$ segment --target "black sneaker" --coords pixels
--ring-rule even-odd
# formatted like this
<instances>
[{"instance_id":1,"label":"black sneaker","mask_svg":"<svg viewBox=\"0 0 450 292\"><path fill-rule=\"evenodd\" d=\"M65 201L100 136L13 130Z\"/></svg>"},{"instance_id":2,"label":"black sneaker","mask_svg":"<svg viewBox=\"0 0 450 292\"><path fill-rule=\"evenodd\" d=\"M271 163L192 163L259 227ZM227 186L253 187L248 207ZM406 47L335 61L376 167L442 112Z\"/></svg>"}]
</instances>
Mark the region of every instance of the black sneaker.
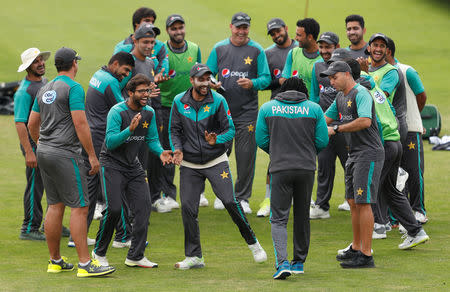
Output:
<instances>
[{"instance_id":1,"label":"black sneaker","mask_svg":"<svg viewBox=\"0 0 450 292\"><path fill-rule=\"evenodd\" d=\"M347 249L344 253L336 255L336 259L341 262L350 260L358 255L358 251L352 249L351 245L349 249Z\"/></svg>"},{"instance_id":2,"label":"black sneaker","mask_svg":"<svg viewBox=\"0 0 450 292\"><path fill-rule=\"evenodd\" d=\"M21 232L19 238L19 239L24 240L44 241L46 240L46 238L44 234L38 231L33 231L29 232Z\"/></svg>"},{"instance_id":3,"label":"black sneaker","mask_svg":"<svg viewBox=\"0 0 450 292\"><path fill-rule=\"evenodd\" d=\"M103 266L95 259L91 259L91 261L86 266L82 266L78 263L78 268L77 277L89 277L104 276L113 273L115 270L115 268L111 266Z\"/></svg>"},{"instance_id":4,"label":"black sneaker","mask_svg":"<svg viewBox=\"0 0 450 292\"><path fill-rule=\"evenodd\" d=\"M340 264L342 268L373 268L375 267L373 257L364 255L361 251L357 251L357 253L354 257L347 261L341 262Z\"/></svg>"},{"instance_id":5,"label":"black sneaker","mask_svg":"<svg viewBox=\"0 0 450 292\"><path fill-rule=\"evenodd\" d=\"M67 258L63 256L62 256L60 262L56 262L52 260L49 260L48 268L47 272L50 273L59 273L65 271L72 271L75 269L74 268L73 264L67 262Z\"/></svg>"},{"instance_id":6,"label":"black sneaker","mask_svg":"<svg viewBox=\"0 0 450 292\"><path fill-rule=\"evenodd\" d=\"M70 229L64 226L62 226L62 232L61 236L64 237L70 237Z\"/></svg>"}]
</instances>

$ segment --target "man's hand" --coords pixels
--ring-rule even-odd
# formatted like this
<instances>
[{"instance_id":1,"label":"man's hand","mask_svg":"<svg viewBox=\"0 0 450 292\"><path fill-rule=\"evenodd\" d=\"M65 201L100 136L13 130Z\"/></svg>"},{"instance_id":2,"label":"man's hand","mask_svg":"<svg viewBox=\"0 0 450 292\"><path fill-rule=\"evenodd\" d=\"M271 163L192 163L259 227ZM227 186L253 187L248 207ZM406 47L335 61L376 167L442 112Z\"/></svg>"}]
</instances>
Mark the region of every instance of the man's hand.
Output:
<instances>
[{"instance_id":1,"label":"man's hand","mask_svg":"<svg viewBox=\"0 0 450 292\"><path fill-rule=\"evenodd\" d=\"M173 152L173 163L177 165L180 165L183 159L183 152L180 150L178 149Z\"/></svg>"},{"instance_id":2,"label":"man's hand","mask_svg":"<svg viewBox=\"0 0 450 292\"><path fill-rule=\"evenodd\" d=\"M360 57L356 59L360 65L361 69L361 71L363 71L367 73L368 73L369 65L368 59L362 58L364 57Z\"/></svg>"},{"instance_id":3,"label":"man's hand","mask_svg":"<svg viewBox=\"0 0 450 292\"><path fill-rule=\"evenodd\" d=\"M163 165L169 164L173 162L172 153L172 151L170 150L164 150L160 156L161 162L162 160Z\"/></svg>"},{"instance_id":4,"label":"man's hand","mask_svg":"<svg viewBox=\"0 0 450 292\"><path fill-rule=\"evenodd\" d=\"M215 89L213 90L217 90L221 88L220 87L222 86L222 83L220 81L216 83L214 83L210 81L209 84L210 88Z\"/></svg>"},{"instance_id":5,"label":"man's hand","mask_svg":"<svg viewBox=\"0 0 450 292\"><path fill-rule=\"evenodd\" d=\"M91 168L89 172L89 175L93 175L99 172L100 166L99 162L95 154L90 156L89 157L89 162L91 166Z\"/></svg>"},{"instance_id":6,"label":"man's hand","mask_svg":"<svg viewBox=\"0 0 450 292\"><path fill-rule=\"evenodd\" d=\"M333 128L334 127L329 127L328 125L327 129L328 127L328 135L331 136L336 134L336 133Z\"/></svg>"},{"instance_id":7,"label":"man's hand","mask_svg":"<svg viewBox=\"0 0 450 292\"><path fill-rule=\"evenodd\" d=\"M213 132L209 133L205 130L204 135L205 133L205 139L208 143L210 146L211 144L211 146L216 144L217 136L217 134Z\"/></svg>"},{"instance_id":8,"label":"man's hand","mask_svg":"<svg viewBox=\"0 0 450 292\"><path fill-rule=\"evenodd\" d=\"M35 154L33 151L30 151L25 153L25 158L26 166L32 168L36 168L37 166L37 162Z\"/></svg>"},{"instance_id":9,"label":"man's hand","mask_svg":"<svg viewBox=\"0 0 450 292\"><path fill-rule=\"evenodd\" d=\"M237 80L238 85L245 89L251 89L253 86L253 84L251 80L247 78L241 78Z\"/></svg>"},{"instance_id":10,"label":"man's hand","mask_svg":"<svg viewBox=\"0 0 450 292\"><path fill-rule=\"evenodd\" d=\"M150 91L149 97L152 98L158 97L160 93L160 88L158 88L156 84L153 81L150 85L151 93Z\"/></svg>"},{"instance_id":11,"label":"man's hand","mask_svg":"<svg viewBox=\"0 0 450 292\"><path fill-rule=\"evenodd\" d=\"M169 80L169 76L167 74L165 75L163 74L165 70L165 68L161 68L163 69L159 73L154 76L154 82L157 83L161 83L166 81Z\"/></svg>"},{"instance_id":12,"label":"man's hand","mask_svg":"<svg viewBox=\"0 0 450 292\"><path fill-rule=\"evenodd\" d=\"M286 80L286 78L280 77L278 80L280 85L282 85Z\"/></svg>"},{"instance_id":13,"label":"man's hand","mask_svg":"<svg viewBox=\"0 0 450 292\"><path fill-rule=\"evenodd\" d=\"M132 120L129 127L130 131L133 132L139 124L139 123L141 119L141 114L139 113L135 115Z\"/></svg>"}]
</instances>

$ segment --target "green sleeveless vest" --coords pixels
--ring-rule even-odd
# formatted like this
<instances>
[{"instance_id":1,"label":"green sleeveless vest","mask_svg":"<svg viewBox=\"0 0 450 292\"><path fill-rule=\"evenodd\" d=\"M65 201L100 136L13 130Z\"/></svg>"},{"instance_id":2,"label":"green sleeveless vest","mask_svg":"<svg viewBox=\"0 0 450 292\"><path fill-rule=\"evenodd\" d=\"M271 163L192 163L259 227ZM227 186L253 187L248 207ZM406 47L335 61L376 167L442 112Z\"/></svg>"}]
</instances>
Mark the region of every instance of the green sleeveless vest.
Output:
<instances>
[{"instance_id":1,"label":"green sleeveless vest","mask_svg":"<svg viewBox=\"0 0 450 292\"><path fill-rule=\"evenodd\" d=\"M382 128L383 141L400 141L400 135L398 129L398 123L394 113L395 110L387 98L383 91L379 87L376 83L375 87L369 90L374 101L375 109L376 114L381 124ZM368 74L364 72L361 72L361 76Z\"/></svg>"},{"instance_id":2,"label":"green sleeveless vest","mask_svg":"<svg viewBox=\"0 0 450 292\"><path fill-rule=\"evenodd\" d=\"M309 91L311 86L312 72L313 66L315 62L321 58L320 54L316 58L312 59L307 58L303 53L303 48L297 47L292 50L292 64L291 71L292 69L291 75L292 77L296 76L303 79L304 84L305 83L306 87Z\"/></svg>"},{"instance_id":3,"label":"green sleeveless vest","mask_svg":"<svg viewBox=\"0 0 450 292\"><path fill-rule=\"evenodd\" d=\"M379 87L384 76L386 74L390 71L393 70L397 70L394 66L388 63L387 64L377 70L373 72L369 72L369 74L374 80L377 86ZM396 91L396 88L388 98L391 104Z\"/></svg>"},{"instance_id":4,"label":"green sleeveless vest","mask_svg":"<svg viewBox=\"0 0 450 292\"><path fill-rule=\"evenodd\" d=\"M174 97L178 94L186 90L192 86L189 79L189 72L193 65L197 62L198 50L199 50L198 45L189 41L186 41L187 45L187 49L184 53L178 54L171 51L166 40L166 51L168 52L169 64L169 70L168 74L170 79L158 85L161 91L161 105L167 107L171 107Z\"/></svg>"}]
</instances>

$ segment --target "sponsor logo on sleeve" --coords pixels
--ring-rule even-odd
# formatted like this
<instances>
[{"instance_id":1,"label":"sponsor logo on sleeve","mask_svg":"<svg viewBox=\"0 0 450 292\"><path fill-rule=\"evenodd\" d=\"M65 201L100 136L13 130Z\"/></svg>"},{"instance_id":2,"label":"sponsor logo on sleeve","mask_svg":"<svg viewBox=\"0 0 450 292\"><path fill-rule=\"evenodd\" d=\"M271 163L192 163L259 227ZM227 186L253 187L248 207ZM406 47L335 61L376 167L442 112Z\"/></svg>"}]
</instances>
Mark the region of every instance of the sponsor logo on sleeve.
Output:
<instances>
[{"instance_id":1,"label":"sponsor logo on sleeve","mask_svg":"<svg viewBox=\"0 0 450 292\"><path fill-rule=\"evenodd\" d=\"M292 76L290 77L299 77L298 74L299 76L298 71L299 70L295 70L292 72Z\"/></svg>"},{"instance_id":2,"label":"sponsor logo on sleeve","mask_svg":"<svg viewBox=\"0 0 450 292\"><path fill-rule=\"evenodd\" d=\"M46 104L52 104L55 100L57 96L57 94L55 90L50 90L52 91L46 91L42 96L42 101Z\"/></svg>"},{"instance_id":3,"label":"sponsor logo on sleeve","mask_svg":"<svg viewBox=\"0 0 450 292\"><path fill-rule=\"evenodd\" d=\"M276 68L275 70L274 68L273 74L275 78L279 78L281 77L281 73L282 73L280 69Z\"/></svg>"}]
</instances>

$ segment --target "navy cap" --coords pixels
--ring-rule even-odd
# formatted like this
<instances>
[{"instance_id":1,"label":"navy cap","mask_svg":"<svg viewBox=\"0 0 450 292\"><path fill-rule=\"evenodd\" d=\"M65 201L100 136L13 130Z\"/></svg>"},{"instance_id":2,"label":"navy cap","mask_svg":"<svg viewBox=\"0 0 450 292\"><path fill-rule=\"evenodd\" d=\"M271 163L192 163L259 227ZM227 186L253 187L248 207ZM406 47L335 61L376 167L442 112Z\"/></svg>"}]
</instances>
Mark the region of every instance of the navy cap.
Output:
<instances>
[{"instance_id":1,"label":"navy cap","mask_svg":"<svg viewBox=\"0 0 450 292\"><path fill-rule=\"evenodd\" d=\"M349 51L350 50L348 50L344 48L338 48L334 50L330 58L327 62L329 64L336 61L344 61L348 59L352 59L352 57Z\"/></svg>"},{"instance_id":2,"label":"navy cap","mask_svg":"<svg viewBox=\"0 0 450 292\"><path fill-rule=\"evenodd\" d=\"M74 60L81 60L81 58L77 53L76 51L70 48L62 47L63 48L58 49L55 54L55 65L58 64L65 64L70 63Z\"/></svg>"},{"instance_id":3,"label":"navy cap","mask_svg":"<svg viewBox=\"0 0 450 292\"><path fill-rule=\"evenodd\" d=\"M335 45L339 44L339 39L338 35L332 32L325 32L323 33L322 33L317 41L318 42L324 41L325 42L329 44L333 44Z\"/></svg>"},{"instance_id":4,"label":"navy cap","mask_svg":"<svg viewBox=\"0 0 450 292\"><path fill-rule=\"evenodd\" d=\"M385 34L381 33L374 33L370 38L368 43L369 47L370 45L374 40L378 39L382 39L386 44L386 46L389 42L388 38ZM370 54L367 48L366 47L365 54L370 55Z\"/></svg>"},{"instance_id":5,"label":"navy cap","mask_svg":"<svg viewBox=\"0 0 450 292\"><path fill-rule=\"evenodd\" d=\"M284 27L286 26L285 22L282 19L278 18L272 18L267 24L267 34L270 34L270 31L273 29Z\"/></svg>"},{"instance_id":6,"label":"navy cap","mask_svg":"<svg viewBox=\"0 0 450 292\"><path fill-rule=\"evenodd\" d=\"M251 17L247 14L243 12L237 12L239 13L235 13L232 17L231 24L235 26L246 25L250 26Z\"/></svg>"},{"instance_id":7,"label":"navy cap","mask_svg":"<svg viewBox=\"0 0 450 292\"><path fill-rule=\"evenodd\" d=\"M207 65L199 63L197 63L191 68L190 73L190 77L198 77L202 76L206 73L208 73L212 74L212 72Z\"/></svg>"},{"instance_id":8,"label":"navy cap","mask_svg":"<svg viewBox=\"0 0 450 292\"><path fill-rule=\"evenodd\" d=\"M166 27L168 27L172 25L173 24L178 21L184 24L185 22L185 21L181 15L177 14L173 14L169 16L168 17L166 21Z\"/></svg>"},{"instance_id":9,"label":"navy cap","mask_svg":"<svg viewBox=\"0 0 450 292\"><path fill-rule=\"evenodd\" d=\"M160 32L159 28L155 27L153 24L147 23L143 23L135 32L134 34L134 38L137 40L141 38L148 37L156 37L157 34L158 36Z\"/></svg>"},{"instance_id":10,"label":"navy cap","mask_svg":"<svg viewBox=\"0 0 450 292\"><path fill-rule=\"evenodd\" d=\"M331 64L325 72L320 73L320 77L325 77L336 74L336 73L341 72L352 72L350 67L346 62L340 61L336 61Z\"/></svg>"}]
</instances>

